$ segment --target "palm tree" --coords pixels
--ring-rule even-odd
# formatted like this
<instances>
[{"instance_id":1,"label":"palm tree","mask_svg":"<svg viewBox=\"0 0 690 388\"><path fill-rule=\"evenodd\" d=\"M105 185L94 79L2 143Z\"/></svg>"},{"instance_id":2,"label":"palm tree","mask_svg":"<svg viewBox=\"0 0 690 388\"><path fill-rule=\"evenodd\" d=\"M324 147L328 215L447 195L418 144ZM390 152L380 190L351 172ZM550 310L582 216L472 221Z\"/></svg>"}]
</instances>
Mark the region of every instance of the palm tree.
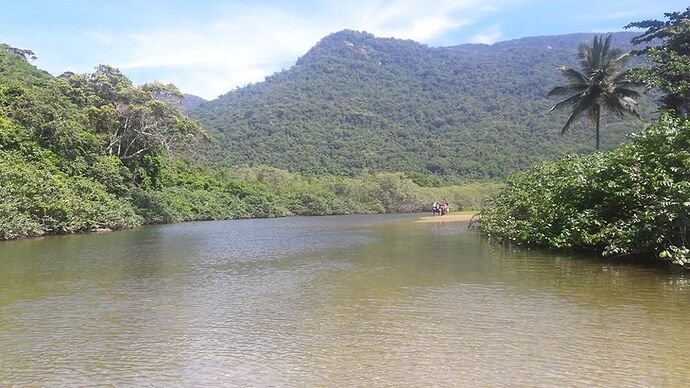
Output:
<instances>
[{"instance_id":1,"label":"palm tree","mask_svg":"<svg viewBox=\"0 0 690 388\"><path fill-rule=\"evenodd\" d=\"M628 71L623 69L631 54L611 47L612 34L604 40L602 36L594 35L592 47L586 41L579 46L579 62L583 72L563 66L558 69L567 80L567 85L553 88L547 95L552 96L570 95L568 97L554 105L549 112L565 108L570 108L571 114L561 131L562 135L579 116L586 114L591 124L596 126L596 149L599 150L600 138L600 120L602 107L620 116L627 114L640 118L639 113L635 110L636 100L640 95L637 91L630 89L635 83L627 79Z\"/></svg>"}]
</instances>

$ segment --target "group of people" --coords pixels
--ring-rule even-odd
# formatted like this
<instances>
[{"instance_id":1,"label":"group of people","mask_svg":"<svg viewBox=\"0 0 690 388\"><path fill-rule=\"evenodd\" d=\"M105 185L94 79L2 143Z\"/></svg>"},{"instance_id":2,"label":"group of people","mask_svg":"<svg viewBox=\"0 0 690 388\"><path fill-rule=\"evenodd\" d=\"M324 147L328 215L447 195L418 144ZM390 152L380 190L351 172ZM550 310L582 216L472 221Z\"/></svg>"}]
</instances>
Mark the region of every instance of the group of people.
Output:
<instances>
[{"instance_id":1,"label":"group of people","mask_svg":"<svg viewBox=\"0 0 690 388\"><path fill-rule=\"evenodd\" d=\"M442 204L440 203L434 202L432 206L432 209L434 216L441 216L445 215L449 213L449 204L447 203Z\"/></svg>"}]
</instances>

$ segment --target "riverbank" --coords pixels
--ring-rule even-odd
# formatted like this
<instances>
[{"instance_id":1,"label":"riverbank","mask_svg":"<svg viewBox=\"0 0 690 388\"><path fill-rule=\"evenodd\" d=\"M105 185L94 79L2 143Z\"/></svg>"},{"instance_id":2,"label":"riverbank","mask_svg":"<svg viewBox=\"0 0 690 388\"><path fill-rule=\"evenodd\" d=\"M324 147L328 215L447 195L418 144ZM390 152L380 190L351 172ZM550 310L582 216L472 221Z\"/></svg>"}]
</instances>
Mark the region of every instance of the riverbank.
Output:
<instances>
[{"instance_id":1,"label":"riverbank","mask_svg":"<svg viewBox=\"0 0 690 388\"><path fill-rule=\"evenodd\" d=\"M402 214L413 214L402 212L395 213L387 212L363 212L359 213L320 214L311 215L309 214L295 214L264 216L258 216L212 219L187 219L179 221L159 222L146 222L128 227L120 228L96 228L66 232L58 232L38 234L21 235L11 238L0 238L0 242L18 240L68 235L89 234L97 233L100 234L134 229L141 226L174 224L192 222L219 221L224 221L254 219L279 218L302 217L342 216L345 215L379 215ZM462 211L442 216L425 216L412 221L418 223L470 221L478 212L474 211L463 212Z\"/></svg>"}]
</instances>

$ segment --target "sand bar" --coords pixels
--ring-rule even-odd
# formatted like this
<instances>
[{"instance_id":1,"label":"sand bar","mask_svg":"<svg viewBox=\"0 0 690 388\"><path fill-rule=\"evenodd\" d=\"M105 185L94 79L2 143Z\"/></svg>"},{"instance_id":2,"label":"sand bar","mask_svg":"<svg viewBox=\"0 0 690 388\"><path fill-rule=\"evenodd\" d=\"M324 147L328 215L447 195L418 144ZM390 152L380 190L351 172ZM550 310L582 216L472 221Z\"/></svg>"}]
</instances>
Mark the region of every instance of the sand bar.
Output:
<instances>
[{"instance_id":1,"label":"sand bar","mask_svg":"<svg viewBox=\"0 0 690 388\"><path fill-rule=\"evenodd\" d=\"M445 222L470 221L474 214L449 214L442 216L426 216L416 220L414 222L422 223Z\"/></svg>"}]
</instances>

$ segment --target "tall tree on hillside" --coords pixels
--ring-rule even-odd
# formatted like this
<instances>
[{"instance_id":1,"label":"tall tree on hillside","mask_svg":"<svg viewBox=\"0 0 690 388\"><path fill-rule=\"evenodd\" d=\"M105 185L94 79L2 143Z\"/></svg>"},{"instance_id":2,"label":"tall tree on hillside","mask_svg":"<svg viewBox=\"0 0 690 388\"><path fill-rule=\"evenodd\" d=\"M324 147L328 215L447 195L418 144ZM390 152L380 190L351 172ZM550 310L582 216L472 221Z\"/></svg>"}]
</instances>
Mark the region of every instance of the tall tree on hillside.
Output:
<instances>
[{"instance_id":1,"label":"tall tree on hillside","mask_svg":"<svg viewBox=\"0 0 690 388\"><path fill-rule=\"evenodd\" d=\"M123 74L118 69L105 65L99 65L94 73L84 74L65 73L61 77L63 91L75 104L85 109L89 123L101 140L104 154L116 156L134 173L134 179L142 183L147 176L154 184L159 174L159 156L181 145L186 144L202 132L199 126L180 111L176 105L183 95L173 84L165 85L157 82L136 86Z\"/></svg>"},{"instance_id":2,"label":"tall tree on hillside","mask_svg":"<svg viewBox=\"0 0 690 388\"><path fill-rule=\"evenodd\" d=\"M636 84L628 78L629 72L624 67L630 56L629 52L623 52L618 49L611 48L612 34L605 39L600 35L595 35L591 46L586 41L579 46L579 61L582 72L565 66L558 69L567 80L567 85L553 88L547 96L569 96L555 105L548 112L561 109L570 109L571 113L569 118L562 129L562 133L568 130L572 123L585 113L590 122L596 129L596 149L600 149L600 121L602 107L620 116L627 114L640 118L635 108L637 103L635 98L639 97L639 93L631 88Z\"/></svg>"},{"instance_id":3,"label":"tall tree on hillside","mask_svg":"<svg viewBox=\"0 0 690 388\"><path fill-rule=\"evenodd\" d=\"M674 12L664 14L668 21L647 20L628 24L625 28L641 28L646 30L643 34L631 40L636 45L654 41L661 40L661 44L648 46L636 52L643 54L651 62L651 66L634 70L633 74L635 78L649 87L658 87L664 94L663 103L665 108L673 111L680 116L690 115L690 6L683 12Z\"/></svg>"},{"instance_id":4,"label":"tall tree on hillside","mask_svg":"<svg viewBox=\"0 0 690 388\"><path fill-rule=\"evenodd\" d=\"M0 44L8 53L18 56L24 60L28 62L34 61L38 58L32 50L16 48L5 44Z\"/></svg>"}]
</instances>

